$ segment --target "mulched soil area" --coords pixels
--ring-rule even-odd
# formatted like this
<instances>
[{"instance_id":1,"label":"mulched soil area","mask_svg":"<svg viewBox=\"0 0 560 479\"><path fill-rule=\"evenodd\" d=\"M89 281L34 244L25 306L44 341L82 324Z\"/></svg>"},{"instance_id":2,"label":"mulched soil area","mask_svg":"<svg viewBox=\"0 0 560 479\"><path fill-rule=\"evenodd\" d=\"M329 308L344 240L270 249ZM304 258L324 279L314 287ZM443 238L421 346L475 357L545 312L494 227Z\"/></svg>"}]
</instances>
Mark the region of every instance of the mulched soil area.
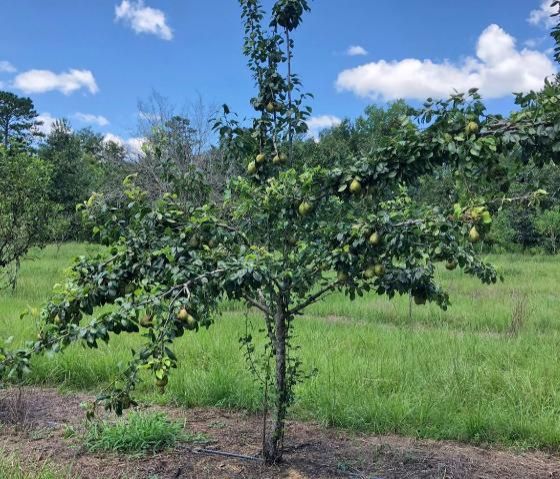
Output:
<instances>
[{"instance_id":1,"label":"mulched soil area","mask_svg":"<svg viewBox=\"0 0 560 479\"><path fill-rule=\"evenodd\" d=\"M349 433L324 428L312 423L289 422L286 433L285 460L283 465L268 467L259 461L261 418L244 412L207 408L187 409L155 406L148 409L163 410L173 419L184 421L188 432L204 433L212 442L204 448L225 452L231 452L256 458L251 460L215 455L199 451L198 446L182 445L170 451L136 457L110 453L102 454L88 452L76 437L68 439L64 435L70 426L79 432L84 427L84 413L79 404L92 398L82 394L63 395L53 389L25 388L19 407L15 390L2 391L0 402L0 452L16 456L31 469L45 463L71 471L71 477L90 479L255 478L329 478L346 477L378 479L436 478L443 479L473 478L482 479L503 479L560 478L560 456L541 452L519 453L493 448L480 448L447 441L419 440L394 436L375 436ZM17 428L13 423L18 411L22 413Z\"/></svg>"}]
</instances>

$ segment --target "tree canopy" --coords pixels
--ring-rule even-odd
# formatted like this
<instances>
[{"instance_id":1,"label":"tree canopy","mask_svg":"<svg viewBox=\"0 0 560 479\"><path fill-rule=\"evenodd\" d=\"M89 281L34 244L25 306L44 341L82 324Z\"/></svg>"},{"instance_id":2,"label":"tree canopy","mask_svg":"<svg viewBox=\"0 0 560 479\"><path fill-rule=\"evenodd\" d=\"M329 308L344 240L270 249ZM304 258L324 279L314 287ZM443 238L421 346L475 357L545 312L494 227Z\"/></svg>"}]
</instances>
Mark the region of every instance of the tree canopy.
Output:
<instances>
[{"instance_id":1,"label":"tree canopy","mask_svg":"<svg viewBox=\"0 0 560 479\"><path fill-rule=\"evenodd\" d=\"M20 97L8 91L0 91L0 138L5 149L11 141L28 142L34 136L41 136L41 133L36 128L43 124L38 118L38 114L35 109L32 100L26 97Z\"/></svg>"},{"instance_id":2,"label":"tree canopy","mask_svg":"<svg viewBox=\"0 0 560 479\"><path fill-rule=\"evenodd\" d=\"M548 79L542 91L517 96L519 111L508 118L489 114L477 90L454 94L446 100L428 99L420 109L395 112L381 128L389 128L391 136L349 147L345 156L326 150L309 162L303 149L293 147L296 138L305 132L310 108L305 105L309 95L302 91L300 78L293 72L294 31L310 7L305 0L277 0L267 16L259 0L240 0L245 35L243 47L257 90L251 101L256 117L245 125L224 106L224 116L213 124L220 135L225 157L246 165L246 173L230 179L221 204L191 204L179 200L180 192L170 192L155 201L130 178L126 182L127 207L121 208L107 203L97 194L84 203L83 212L108 250L96 256L78 258L65 284L58 285L50 302L43 309L40 335L22 351L3 351L2 367L16 375L25 371L32 353L59 351L75 341L94 348L114 334L140 332L144 341L114 385L98 399L118 414L134 403L131 392L147 370L154 374L156 386L164 389L177 362L172 343L187 332L212 325L222 300L239 300L262 312L265 344L262 352L248 333L241 341L257 379L263 383L264 411L272 410L272 424L267 423L262 453L269 464L281 460L285 417L294 397L294 385L309 374L299 360L293 342L297 320L307 307L335 290L343 291L350 300L365 293L382 295L411 294L419 306L430 300L447 309L450 295L439 285L434 271L441 261L450 269L458 268L488 284L497 280L496 270L482 260L475 244L491 230L493 205L511 201L536 201L545 193L539 190L514 199L505 192L483 191L475 196L460 194L454 204L415 203L410 194L422 178L445 166L472 182L492 180L505 158L521 164L531 161L537 168L560 159L559 78ZM552 33L560 41L559 28Z\"/></svg>"}]
</instances>

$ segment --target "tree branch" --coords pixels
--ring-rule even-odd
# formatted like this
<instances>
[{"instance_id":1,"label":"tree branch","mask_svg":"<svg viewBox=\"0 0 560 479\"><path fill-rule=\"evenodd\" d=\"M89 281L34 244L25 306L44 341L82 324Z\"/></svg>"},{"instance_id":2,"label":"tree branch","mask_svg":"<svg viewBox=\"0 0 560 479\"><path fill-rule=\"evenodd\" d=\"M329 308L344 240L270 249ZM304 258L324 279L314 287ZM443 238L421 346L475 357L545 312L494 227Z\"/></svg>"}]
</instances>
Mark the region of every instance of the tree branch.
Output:
<instances>
[{"instance_id":1,"label":"tree branch","mask_svg":"<svg viewBox=\"0 0 560 479\"><path fill-rule=\"evenodd\" d=\"M325 294L329 292L335 288L341 281L337 281L326 286L320 290L316 293L312 295L306 300L288 311L289 315L295 315L299 314L308 306L312 304L322 297Z\"/></svg>"},{"instance_id":2,"label":"tree branch","mask_svg":"<svg viewBox=\"0 0 560 479\"><path fill-rule=\"evenodd\" d=\"M265 315L270 315L270 311L268 307L266 305L259 301L245 294L243 294L243 298L251 305L256 308L262 311Z\"/></svg>"}]
</instances>

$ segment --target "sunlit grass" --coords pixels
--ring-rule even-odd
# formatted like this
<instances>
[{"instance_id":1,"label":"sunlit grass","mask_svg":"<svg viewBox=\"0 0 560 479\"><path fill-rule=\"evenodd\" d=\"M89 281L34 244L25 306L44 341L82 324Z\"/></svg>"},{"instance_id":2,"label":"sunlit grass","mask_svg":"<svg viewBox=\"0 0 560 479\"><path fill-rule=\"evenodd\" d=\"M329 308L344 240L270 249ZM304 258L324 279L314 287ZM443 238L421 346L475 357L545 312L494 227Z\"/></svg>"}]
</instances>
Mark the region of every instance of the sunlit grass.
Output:
<instances>
[{"instance_id":1,"label":"sunlit grass","mask_svg":"<svg viewBox=\"0 0 560 479\"><path fill-rule=\"evenodd\" d=\"M2 451L0 449L0 479L73 479L71 475L65 471L53 468L46 463L41 465L36 464L32 465L24 463L22 459L7 455Z\"/></svg>"},{"instance_id":2,"label":"sunlit grass","mask_svg":"<svg viewBox=\"0 0 560 479\"><path fill-rule=\"evenodd\" d=\"M296 338L306 370L317 368L318 374L298 387L296 403L292 410L294 416L344 428L381 433L393 432L421 437L456 439L479 443L494 442L525 447L560 448L560 297L556 291L560 280L560 263L557 258L504 255L489 258L504 276L504 283L486 286L456 271L438 273L451 295L453 304L446 313L431 305L411 308L407 296L392 301L373 295L351 302L339 293L308 309L307 316L297 319ZM181 367L172 373L166 394L159 396L150 378L140 387L139 394L143 400L186 405L213 405L258 410L263 402L260 390L248 371L238 341L248 320L256 331L261 327L261 318L252 311L247 316L239 305L227 305L224 312L209 330L186 334L174 347ZM128 360L131 348L138 344L138 338L119 336L108 346L93 352L77 345L57 357L36 359L29 382L74 389L95 391L112 379ZM47 296L52 284L59 280L72 257L95 247L76 244L64 245L57 257L55 247L34 253L37 259L23 262L17 293L4 292L0 296L0 337L14 335L17 342L35 335L35 323L29 319L19 320L19 312L27 306L38 306ZM518 322L512 321L514 307L521 303L524 311Z\"/></svg>"}]
</instances>

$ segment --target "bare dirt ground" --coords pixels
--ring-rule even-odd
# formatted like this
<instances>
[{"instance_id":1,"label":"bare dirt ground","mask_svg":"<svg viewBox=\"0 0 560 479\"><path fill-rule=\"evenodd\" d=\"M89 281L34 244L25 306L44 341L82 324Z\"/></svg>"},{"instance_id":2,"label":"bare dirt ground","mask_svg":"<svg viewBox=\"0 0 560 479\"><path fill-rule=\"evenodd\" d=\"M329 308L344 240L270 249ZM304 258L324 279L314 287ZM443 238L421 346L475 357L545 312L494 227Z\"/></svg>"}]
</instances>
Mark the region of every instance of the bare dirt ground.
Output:
<instances>
[{"instance_id":1,"label":"bare dirt ground","mask_svg":"<svg viewBox=\"0 0 560 479\"><path fill-rule=\"evenodd\" d=\"M418 440L393 436L373 436L340 432L310 423L290 422L287 429L285 462L280 466L266 467L258 460L246 460L202 453L194 446L183 445L166 452L135 457L113 454L93 454L84 449L78 439L65 439L65 432L70 426L79 431L84 425L84 413L79 403L92 399L85 395L62 395L51 389L27 388L24 392L23 425L16 428L10 424L14 417L15 390L3 391L0 403L0 451L4 454L15 455L32 468L45 462L71 471L72 477L87 479L256 478L288 478L292 479L349 477L375 479L441 478L452 479L464 478L501 479L560 478L560 457L541 452L519 453L505 450L479 448L446 441ZM261 418L241 412L207 408L184 409L178 408L156 408L165 410L170 417L184 421L189 432L202 432L213 441L205 448L259 457Z\"/></svg>"}]
</instances>

